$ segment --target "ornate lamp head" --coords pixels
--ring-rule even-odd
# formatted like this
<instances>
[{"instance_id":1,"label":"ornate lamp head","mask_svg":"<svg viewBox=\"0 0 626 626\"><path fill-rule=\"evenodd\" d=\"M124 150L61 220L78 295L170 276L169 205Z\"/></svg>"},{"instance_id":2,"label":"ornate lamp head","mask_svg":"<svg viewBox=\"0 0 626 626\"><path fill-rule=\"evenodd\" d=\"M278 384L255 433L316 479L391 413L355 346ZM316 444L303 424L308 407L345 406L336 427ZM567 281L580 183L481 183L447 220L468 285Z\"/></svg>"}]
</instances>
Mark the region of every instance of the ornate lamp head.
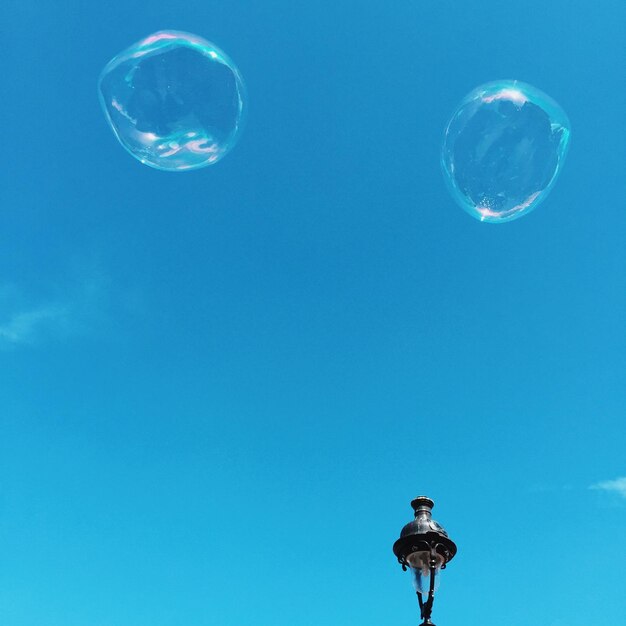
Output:
<instances>
[{"instance_id":1,"label":"ornate lamp head","mask_svg":"<svg viewBox=\"0 0 626 626\"><path fill-rule=\"evenodd\" d=\"M432 518L433 499L423 496L419 496L412 501L411 505L414 511L414 519L403 527L398 540L394 543L393 551L402 566L403 570L410 569L412 574L424 625L432 625L430 619L434 597L434 592L437 586L440 572L455 555L457 550L455 543L449 538L445 529ZM429 596L424 602L423 595Z\"/></svg>"}]
</instances>

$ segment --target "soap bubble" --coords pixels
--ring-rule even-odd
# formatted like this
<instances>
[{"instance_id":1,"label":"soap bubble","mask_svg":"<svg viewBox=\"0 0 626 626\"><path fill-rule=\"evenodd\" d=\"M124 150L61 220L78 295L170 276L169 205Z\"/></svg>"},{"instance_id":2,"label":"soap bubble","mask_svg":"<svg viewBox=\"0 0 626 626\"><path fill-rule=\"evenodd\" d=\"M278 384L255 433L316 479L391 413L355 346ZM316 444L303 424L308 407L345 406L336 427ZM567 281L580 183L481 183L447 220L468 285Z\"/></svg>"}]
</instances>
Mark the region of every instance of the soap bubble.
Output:
<instances>
[{"instance_id":1,"label":"soap bubble","mask_svg":"<svg viewBox=\"0 0 626 626\"><path fill-rule=\"evenodd\" d=\"M216 163L233 147L241 131L245 102L245 88L240 74L233 62L216 46L196 35L178 31L159 31L131 46L112 59L105 67L99 79L100 100L110 125L121 144L136 158L145 164L161 170L176 171L195 169Z\"/></svg>"},{"instance_id":2,"label":"soap bubble","mask_svg":"<svg viewBox=\"0 0 626 626\"><path fill-rule=\"evenodd\" d=\"M553 186L564 161L569 141L570 125L566 114L556 102L537 88L518 81L496 81L479 86L465 97L448 123L445 133L442 151L442 164L446 180L452 194L461 207L474 217L482 221L498 223L516 219L530 212L544 200Z\"/></svg>"}]
</instances>

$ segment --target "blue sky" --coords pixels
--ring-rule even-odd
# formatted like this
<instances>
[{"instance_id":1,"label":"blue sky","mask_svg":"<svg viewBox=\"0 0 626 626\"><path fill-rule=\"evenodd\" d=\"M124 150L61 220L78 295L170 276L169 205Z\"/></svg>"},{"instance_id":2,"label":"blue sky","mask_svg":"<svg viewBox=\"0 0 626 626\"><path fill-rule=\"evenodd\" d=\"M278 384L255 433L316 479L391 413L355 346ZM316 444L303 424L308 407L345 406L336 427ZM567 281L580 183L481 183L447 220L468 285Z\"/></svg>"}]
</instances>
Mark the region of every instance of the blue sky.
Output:
<instances>
[{"instance_id":1,"label":"blue sky","mask_svg":"<svg viewBox=\"0 0 626 626\"><path fill-rule=\"evenodd\" d=\"M458 544L459 553L444 575L433 615L436 624L523 625L533 618L551 626L624 623L626 490L623 485L626 405L626 217L623 194L625 92L619 61L623 57L625 5L617 0L602 0L584 8L562 0L546 3L370 2L167 2L51 3L5 0L0 10L3 40L3 172L0 203L0 621L8 626L272 626L416 624L417 608L408 577L394 561L391 546L410 515L409 499L422 492L436 499L435 515ZM250 102L247 127L234 151L213 168L173 175L140 165L118 145L99 107L95 81L108 59L143 36L164 27L195 32L222 47L237 63L246 81ZM532 214L506 225L480 224L453 204L439 170L442 130L459 100L475 85L513 77L537 86L561 103L572 123L572 142L564 170L549 198Z\"/></svg>"}]
</instances>

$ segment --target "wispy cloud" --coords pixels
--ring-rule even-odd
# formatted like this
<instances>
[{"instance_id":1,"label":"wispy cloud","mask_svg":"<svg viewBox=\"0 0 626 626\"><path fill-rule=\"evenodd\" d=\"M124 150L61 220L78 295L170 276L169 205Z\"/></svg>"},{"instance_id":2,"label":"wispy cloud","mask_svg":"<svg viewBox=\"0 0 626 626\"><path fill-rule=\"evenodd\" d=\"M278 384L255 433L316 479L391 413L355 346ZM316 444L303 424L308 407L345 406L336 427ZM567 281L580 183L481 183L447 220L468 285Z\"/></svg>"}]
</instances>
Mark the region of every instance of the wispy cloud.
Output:
<instances>
[{"instance_id":1,"label":"wispy cloud","mask_svg":"<svg viewBox=\"0 0 626 626\"><path fill-rule=\"evenodd\" d=\"M0 326L0 346L6 347L32 343L41 337L51 333L55 334L66 329L68 324L68 306L49 304L37 308L13 313Z\"/></svg>"},{"instance_id":2,"label":"wispy cloud","mask_svg":"<svg viewBox=\"0 0 626 626\"><path fill-rule=\"evenodd\" d=\"M52 340L89 332L102 316L103 299L105 291L104 280L97 276L71 282L62 289L55 289L56 293L53 298L26 298L21 290L12 285L0 285L0 350L9 350L23 346L34 345L46 340Z\"/></svg>"},{"instance_id":3,"label":"wispy cloud","mask_svg":"<svg viewBox=\"0 0 626 626\"><path fill-rule=\"evenodd\" d=\"M590 489L604 491L614 493L626 499L626 476L611 480L603 481L590 486Z\"/></svg>"}]
</instances>

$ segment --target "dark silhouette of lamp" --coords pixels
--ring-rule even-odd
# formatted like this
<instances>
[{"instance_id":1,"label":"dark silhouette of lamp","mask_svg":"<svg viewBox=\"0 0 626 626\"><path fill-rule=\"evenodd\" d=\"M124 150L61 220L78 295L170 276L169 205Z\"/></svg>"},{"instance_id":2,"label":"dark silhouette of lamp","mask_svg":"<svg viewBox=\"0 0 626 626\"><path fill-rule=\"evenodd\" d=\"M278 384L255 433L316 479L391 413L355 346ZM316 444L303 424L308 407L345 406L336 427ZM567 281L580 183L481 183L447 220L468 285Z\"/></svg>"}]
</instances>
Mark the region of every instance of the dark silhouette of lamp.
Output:
<instances>
[{"instance_id":1,"label":"dark silhouette of lamp","mask_svg":"<svg viewBox=\"0 0 626 626\"><path fill-rule=\"evenodd\" d=\"M393 544L393 551L405 572L408 568L411 572L419 603L422 621L422 625L434 626L430 619L434 600L434 595L437 588L440 573L457 552L456 544L448 537L446 530L432 518L433 499L423 496L419 496L412 501L411 505L414 511L414 520L405 525L402 530L399 539Z\"/></svg>"}]
</instances>

